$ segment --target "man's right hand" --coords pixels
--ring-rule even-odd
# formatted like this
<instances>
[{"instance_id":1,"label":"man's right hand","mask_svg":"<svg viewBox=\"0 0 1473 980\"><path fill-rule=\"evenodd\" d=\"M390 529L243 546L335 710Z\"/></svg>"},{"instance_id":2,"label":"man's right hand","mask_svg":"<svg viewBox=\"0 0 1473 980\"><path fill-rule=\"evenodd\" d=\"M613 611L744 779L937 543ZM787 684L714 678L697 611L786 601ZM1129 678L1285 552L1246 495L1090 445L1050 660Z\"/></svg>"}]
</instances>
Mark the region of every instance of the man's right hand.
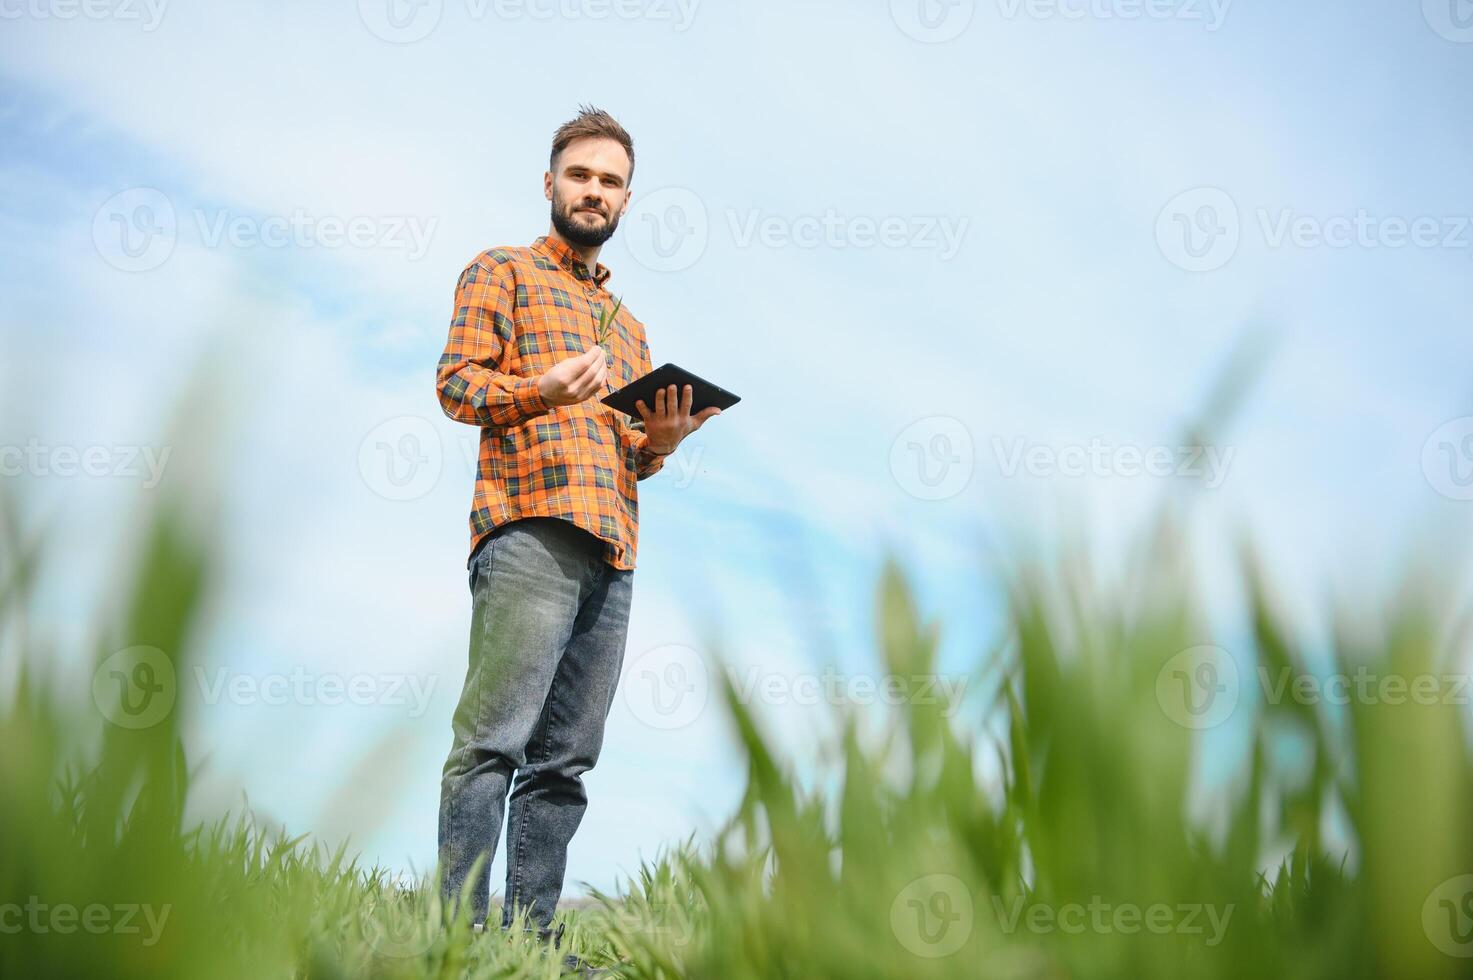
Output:
<instances>
[{"instance_id":1,"label":"man's right hand","mask_svg":"<svg viewBox=\"0 0 1473 980\"><path fill-rule=\"evenodd\" d=\"M579 403L602 391L607 379L606 353L604 347L595 345L590 351L563 359L537 379L538 390L545 402L550 405L569 405Z\"/></svg>"}]
</instances>

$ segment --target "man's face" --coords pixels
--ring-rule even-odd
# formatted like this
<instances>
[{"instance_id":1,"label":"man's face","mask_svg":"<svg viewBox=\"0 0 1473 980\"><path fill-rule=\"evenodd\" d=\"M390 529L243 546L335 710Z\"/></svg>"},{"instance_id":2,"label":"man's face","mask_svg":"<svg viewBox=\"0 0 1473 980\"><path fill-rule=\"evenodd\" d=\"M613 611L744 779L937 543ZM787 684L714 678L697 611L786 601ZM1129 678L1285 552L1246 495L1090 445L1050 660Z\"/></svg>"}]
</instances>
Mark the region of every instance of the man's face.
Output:
<instances>
[{"instance_id":1,"label":"man's face","mask_svg":"<svg viewBox=\"0 0 1473 980\"><path fill-rule=\"evenodd\" d=\"M557 160L557 173L549 172L544 177L545 195L552 203L552 222L557 232L570 243L583 247L599 247L610 238L628 207L630 161L622 146L613 139L591 138L576 140L568 145Z\"/></svg>"}]
</instances>

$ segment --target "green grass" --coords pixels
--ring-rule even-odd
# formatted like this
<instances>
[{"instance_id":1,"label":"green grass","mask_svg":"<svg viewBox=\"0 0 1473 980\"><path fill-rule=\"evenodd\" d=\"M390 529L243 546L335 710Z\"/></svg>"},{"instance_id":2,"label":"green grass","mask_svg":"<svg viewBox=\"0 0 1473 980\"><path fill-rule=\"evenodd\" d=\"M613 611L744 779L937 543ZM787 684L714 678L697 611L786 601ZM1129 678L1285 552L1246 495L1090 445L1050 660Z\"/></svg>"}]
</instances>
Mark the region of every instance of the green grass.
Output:
<instances>
[{"instance_id":1,"label":"green grass","mask_svg":"<svg viewBox=\"0 0 1473 980\"><path fill-rule=\"evenodd\" d=\"M990 702L978 707L915 699L887 713L837 712L841 735L822 749L828 793L799 781L751 707L728 685L725 699L750 768L744 801L714 840L679 844L589 911L566 913L568 948L629 978L1132 977L1448 978L1473 975L1473 889L1455 879L1473 871L1473 787L1467 705L1361 698L1339 710L1258 696L1257 674L1314 683L1302 641L1273 605L1273 583L1250 556L1241 561L1248 616L1226 633L1246 637L1232 727L1239 744L1204 756L1200 732L1173 692L1202 665L1181 653L1214 642L1170 517L1163 517L1118 585L1092 582L1079 555L1021 569L1005 578L1009 627L976 675ZM403 884L343 853L258 828L247 813L202 827L183 824L191 758L173 713L148 728L122 726L107 682L80 704L39 668L54 654L26 625L42 548L4 511L0 583L6 664L19 667L0 707L0 906L0 977L554 977L560 958L498 934L472 938L464 921L447 922L426 883ZM1467 674L1468 623L1435 577L1411 577L1395 596L1334 614L1334 667L1402 678ZM124 646L155 647L179 675L192 658L192 631L211 583L212 558L165 503L154 515L118 623L99 623L98 665ZM903 573L891 563L877 585L875 628L886 674L935 675L940 624L924 622Z\"/></svg>"}]
</instances>

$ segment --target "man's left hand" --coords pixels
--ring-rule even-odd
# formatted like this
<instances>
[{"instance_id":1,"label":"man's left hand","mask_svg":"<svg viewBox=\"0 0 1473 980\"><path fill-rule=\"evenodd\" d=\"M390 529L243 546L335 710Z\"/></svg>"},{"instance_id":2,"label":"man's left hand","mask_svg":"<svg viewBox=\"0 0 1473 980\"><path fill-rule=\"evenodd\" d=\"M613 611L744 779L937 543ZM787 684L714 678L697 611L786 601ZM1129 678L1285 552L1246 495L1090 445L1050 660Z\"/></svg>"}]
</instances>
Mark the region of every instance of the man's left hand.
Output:
<instances>
[{"instance_id":1,"label":"man's left hand","mask_svg":"<svg viewBox=\"0 0 1473 980\"><path fill-rule=\"evenodd\" d=\"M721 409L711 406L692 416L693 390L691 385L684 386L682 398L677 399L677 386L673 384L657 390L654 397L655 405L652 412L641 399L636 402L636 408L640 412L648 439L647 445L648 451L663 455L674 451L684 438L701 427L708 419L720 414Z\"/></svg>"}]
</instances>

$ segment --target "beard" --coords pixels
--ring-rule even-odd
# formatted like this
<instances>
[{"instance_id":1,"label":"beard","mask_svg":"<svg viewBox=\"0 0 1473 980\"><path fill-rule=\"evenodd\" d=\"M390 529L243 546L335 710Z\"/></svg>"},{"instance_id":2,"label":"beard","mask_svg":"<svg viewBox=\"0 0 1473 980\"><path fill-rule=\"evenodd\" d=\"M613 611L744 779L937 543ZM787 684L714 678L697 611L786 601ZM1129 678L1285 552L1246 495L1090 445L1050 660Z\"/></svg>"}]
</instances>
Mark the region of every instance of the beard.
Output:
<instances>
[{"instance_id":1,"label":"beard","mask_svg":"<svg viewBox=\"0 0 1473 980\"><path fill-rule=\"evenodd\" d=\"M572 244L582 247L597 247L603 245L613 234L619 223L618 215L607 216L576 213L577 209L583 207L582 202L565 203L554 193L551 212L553 226L562 238Z\"/></svg>"}]
</instances>

